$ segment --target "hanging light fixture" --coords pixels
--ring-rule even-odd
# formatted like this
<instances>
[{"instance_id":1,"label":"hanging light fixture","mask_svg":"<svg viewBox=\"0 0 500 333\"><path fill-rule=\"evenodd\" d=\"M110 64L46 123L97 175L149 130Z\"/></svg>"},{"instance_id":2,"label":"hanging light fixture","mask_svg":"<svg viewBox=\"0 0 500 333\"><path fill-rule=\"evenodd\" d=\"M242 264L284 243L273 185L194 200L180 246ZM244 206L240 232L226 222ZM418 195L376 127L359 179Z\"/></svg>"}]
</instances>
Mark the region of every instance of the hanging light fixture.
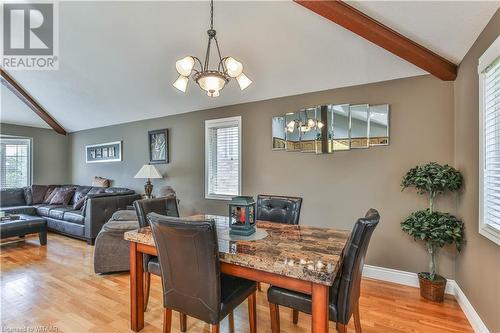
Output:
<instances>
[{"instance_id":1,"label":"hanging light fixture","mask_svg":"<svg viewBox=\"0 0 500 333\"><path fill-rule=\"evenodd\" d=\"M236 79L241 90L247 88L252 82L243 72L243 65L238 61L232 57L222 57L216 36L216 32L213 28L213 0L210 0L210 6L211 10L210 15L210 28L207 32L208 36L208 44L204 62L203 64L197 57L191 56L184 57L176 62L176 69L179 74L179 76L173 84L173 86L183 92L185 92L187 87L188 82L191 75L200 88L206 91L208 96L213 97L219 96L220 92L230 80L232 78ZM214 41L219 59L217 69L209 69L211 48L213 40ZM195 68L195 64L199 64L199 69Z\"/></svg>"}]
</instances>

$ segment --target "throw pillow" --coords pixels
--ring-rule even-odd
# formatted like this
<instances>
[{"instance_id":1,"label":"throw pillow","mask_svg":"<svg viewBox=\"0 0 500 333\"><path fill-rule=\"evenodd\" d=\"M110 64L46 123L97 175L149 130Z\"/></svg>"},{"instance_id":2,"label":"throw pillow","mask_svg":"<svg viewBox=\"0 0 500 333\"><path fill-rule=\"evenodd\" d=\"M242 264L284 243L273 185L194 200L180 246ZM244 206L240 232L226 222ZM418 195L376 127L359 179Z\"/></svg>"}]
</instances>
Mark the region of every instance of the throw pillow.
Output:
<instances>
[{"instance_id":1,"label":"throw pillow","mask_svg":"<svg viewBox=\"0 0 500 333\"><path fill-rule=\"evenodd\" d=\"M55 193L55 191L58 187L52 185L48 185L47 188L44 198L42 202L44 204L50 204L50 202Z\"/></svg>"},{"instance_id":2,"label":"throw pillow","mask_svg":"<svg viewBox=\"0 0 500 333\"><path fill-rule=\"evenodd\" d=\"M77 200L73 205L73 209L76 210L81 210L84 205L85 201L87 197L85 196L83 196Z\"/></svg>"},{"instance_id":3,"label":"throw pillow","mask_svg":"<svg viewBox=\"0 0 500 333\"><path fill-rule=\"evenodd\" d=\"M74 188L59 188L54 191L55 193L51 199L50 204L53 205L68 205L70 201L74 194L75 190Z\"/></svg>"},{"instance_id":4,"label":"throw pillow","mask_svg":"<svg viewBox=\"0 0 500 333\"><path fill-rule=\"evenodd\" d=\"M45 195L47 191L48 187L49 186L43 185L32 185L31 188L32 204L40 204L44 202Z\"/></svg>"},{"instance_id":5,"label":"throw pillow","mask_svg":"<svg viewBox=\"0 0 500 333\"><path fill-rule=\"evenodd\" d=\"M92 186L99 187L104 187L106 188L110 186L110 180L102 177L95 176L92 183Z\"/></svg>"}]
</instances>

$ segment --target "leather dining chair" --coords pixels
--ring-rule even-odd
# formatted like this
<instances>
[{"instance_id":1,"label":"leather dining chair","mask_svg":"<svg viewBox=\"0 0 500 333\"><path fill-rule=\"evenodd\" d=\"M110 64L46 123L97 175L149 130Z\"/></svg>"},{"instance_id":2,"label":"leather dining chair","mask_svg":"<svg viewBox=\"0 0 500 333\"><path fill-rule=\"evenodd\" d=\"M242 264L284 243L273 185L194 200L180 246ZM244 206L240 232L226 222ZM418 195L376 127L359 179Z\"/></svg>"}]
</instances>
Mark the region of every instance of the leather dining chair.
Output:
<instances>
[{"instance_id":1,"label":"leather dining chair","mask_svg":"<svg viewBox=\"0 0 500 333\"><path fill-rule=\"evenodd\" d=\"M176 196L169 196L171 197L166 197L151 199L138 200L133 203L137 216L140 228L149 226L149 223L147 219L147 214L152 212L167 216L179 217L179 211ZM151 274L160 276L160 271L157 257L150 255L144 255L144 310L146 311L149 299Z\"/></svg>"},{"instance_id":2,"label":"leather dining chair","mask_svg":"<svg viewBox=\"0 0 500 333\"><path fill-rule=\"evenodd\" d=\"M280 223L297 225L299 224L300 214L302 202L302 198L298 197L292 197L273 195L267 195L259 194L257 198L257 220L262 220ZM297 324L298 318L298 311L293 310L293 322ZM257 283L258 290L261 291L261 287L260 283Z\"/></svg>"},{"instance_id":3,"label":"leather dining chair","mask_svg":"<svg viewBox=\"0 0 500 333\"><path fill-rule=\"evenodd\" d=\"M299 222L302 200L300 197L291 197L259 194L257 198L257 220L264 220L274 222L297 225Z\"/></svg>"},{"instance_id":4,"label":"leather dining chair","mask_svg":"<svg viewBox=\"0 0 500 333\"><path fill-rule=\"evenodd\" d=\"M185 314L211 324L211 333L219 333L219 322L229 315L230 327L234 329L233 310L247 298L251 333L256 333L256 282L223 274L220 270L218 242L216 225L214 220L198 221L163 216L151 212L148 216L157 250L162 280L164 313L163 332L168 333L170 332L172 310Z\"/></svg>"},{"instance_id":5,"label":"leather dining chair","mask_svg":"<svg viewBox=\"0 0 500 333\"><path fill-rule=\"evenodd\" d=\"M354 226L346 247L339 270L333 284L330 288L329 293L330 304L329 305L329 320L337 323L337 329L339 333L347 333L346 327L352 315L354 318L355 329L356 333L361 333L361 327L359 315L359 308L360 286L365 257L371 236L380 219L379 213L374 209L370 209L366 214L364 218L359 218ZM279 305L294 309L311 315L312 303L310 295L304 294L273 286L268 289L268 299L270 306L272 332L276 333L280 331L279 314Z\"/></svg>"}]
</instances>

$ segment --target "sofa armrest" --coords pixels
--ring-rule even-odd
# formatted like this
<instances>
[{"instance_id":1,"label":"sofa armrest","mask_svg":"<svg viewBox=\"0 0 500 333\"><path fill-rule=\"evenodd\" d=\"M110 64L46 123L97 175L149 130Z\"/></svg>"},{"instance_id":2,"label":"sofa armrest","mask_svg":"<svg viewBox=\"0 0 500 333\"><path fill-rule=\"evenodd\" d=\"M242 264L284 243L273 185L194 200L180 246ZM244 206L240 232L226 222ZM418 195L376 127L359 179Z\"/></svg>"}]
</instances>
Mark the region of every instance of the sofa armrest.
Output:
<instances>
[{"instance_id":1,"label":"sofa armrest","mask_svg":"<svg viewBox=\"0 0 500 333\"><path fill-rule=\"evenodd\" d=\"M95 238L105 223L110 219L114 212L124 209L135 201L141 198L141 195L137 194L127 194L115 193L111 194L103 193L88 196L84 213L85 219L85 237L89 240Z\"/></svg>"}]
</instances>

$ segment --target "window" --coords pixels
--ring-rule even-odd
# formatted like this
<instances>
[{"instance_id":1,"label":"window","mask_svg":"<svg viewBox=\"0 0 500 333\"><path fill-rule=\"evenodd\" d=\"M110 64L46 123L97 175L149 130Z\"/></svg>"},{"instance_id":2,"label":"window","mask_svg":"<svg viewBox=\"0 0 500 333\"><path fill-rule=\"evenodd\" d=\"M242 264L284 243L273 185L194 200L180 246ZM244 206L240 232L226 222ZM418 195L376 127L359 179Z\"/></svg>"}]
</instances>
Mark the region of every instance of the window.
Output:
<instances>
[{"instance_id":1,"label":"window","mask_svg":"<svg viewBox=\"0 0 500 333\"><path fill-rule=\"evenodd\" d=\"M479 106L480 158L479 165L480 175L479 224L479 233L500 245L500 36L479 59L478 74L479 72Z\"/></svg>"},{"instance_id":2,"label":"window","mask_svg":"<svg viewBox=\"0 0 500 333\"><path fill-rule=\"evenodd\" d=\"M0 136L0 143L0 187L5 188L22 187L31 185L32 176L31 173L31 139L9 136Z\"/></svg>"},{"instance_id":3,"label":"window","mask_svg":"<svg viewBox=\"0 0 500 333\"><path fill-rule=\"evenodd\" d=\"M232 117L205 121L205 197L209 199L223 199L228 200L233 197L240 195L241 191L241 117Z\"/></svg>"}]
</instances>

